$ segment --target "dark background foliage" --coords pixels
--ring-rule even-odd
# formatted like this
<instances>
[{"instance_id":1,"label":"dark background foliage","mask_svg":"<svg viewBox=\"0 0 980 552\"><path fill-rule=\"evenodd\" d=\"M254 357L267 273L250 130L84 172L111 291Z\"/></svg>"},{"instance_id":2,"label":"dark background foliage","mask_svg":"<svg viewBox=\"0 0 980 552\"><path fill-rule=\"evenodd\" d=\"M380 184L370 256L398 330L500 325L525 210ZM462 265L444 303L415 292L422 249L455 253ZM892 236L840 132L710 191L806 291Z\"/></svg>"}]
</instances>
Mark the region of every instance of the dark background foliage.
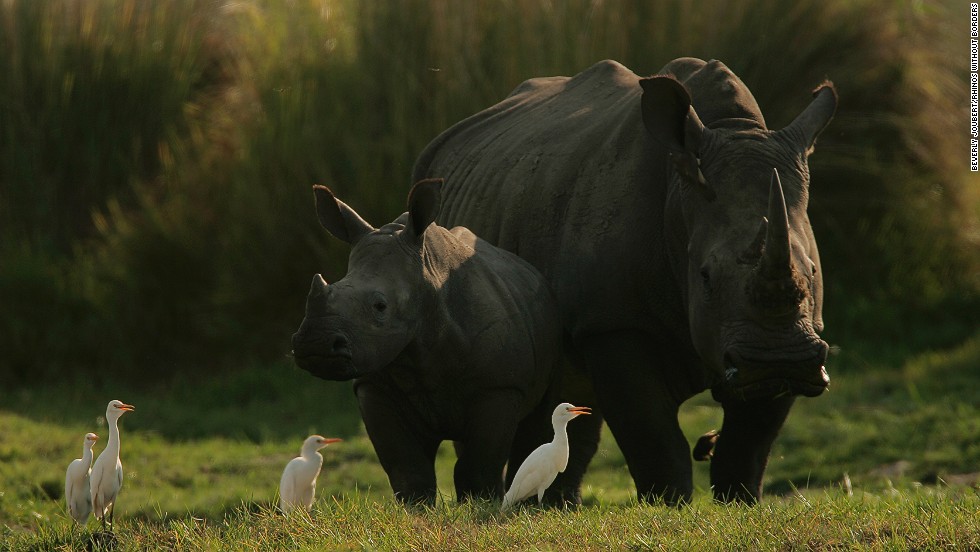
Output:
<instances>
[{"instance_id":1,"label":"dark background foliage","mask_svg":"<svg viewBox=\"0 0 980 552\"><path fill-rule=\"evenodd\" d=\"M929 3L736 1L724 3L518 0L493 2L309 0L224 3L202 0L145 3L127 0L33 2L13 0L0 4L0 213L0 381L9 385L75 378L150 381L281 358L289 352L288 337L298 324L310 275L320 271L331 281L343 275L347 247L326 236L315 221L310 185L326 184L378 226L402 211L412 163L425 144L447 126L497 101L527 77L577 73L600 59L615 58L640 74L651 74L679 55L722 59L752 88L772 129L786 125L808 103L810 90L828 77L836 83L841 99L837 117L818 142L812 161L811 213L825 266L827 339L842 347L841 369L959 343L977 330L980 301L980 188L968 169L968 106L965 8L956 2Z\"/></svg>"}]
</instances>

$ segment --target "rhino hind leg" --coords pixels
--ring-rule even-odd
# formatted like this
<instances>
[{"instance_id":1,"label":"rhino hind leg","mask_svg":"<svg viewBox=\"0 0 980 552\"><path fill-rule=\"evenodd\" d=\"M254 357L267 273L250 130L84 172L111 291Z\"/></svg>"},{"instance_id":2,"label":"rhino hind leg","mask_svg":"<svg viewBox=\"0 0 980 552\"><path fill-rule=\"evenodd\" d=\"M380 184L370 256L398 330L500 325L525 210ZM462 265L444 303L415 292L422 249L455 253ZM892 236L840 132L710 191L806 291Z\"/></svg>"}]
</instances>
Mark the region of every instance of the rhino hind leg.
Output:
<instances>
[{"instance_id":1,"label":"rhino hind leg","mask_svg":"<svg viewBox=\"0 0 980 552\"><path fill-rule=\"evenodd\" d=\"M502 475L519 425L520 395L511 392L485 394L481 399L472 401L467 421L467 433L462 440L453 442L458 457L454 470L454 483L458 500L462 501L471 498L499 499L503 497L504 488Z\"/></svg>"},{"instance_id":2,"label":"rhino hind leg","mask_svg":"<svg viewBox=\"0 0 980 552\"><path fill-rule=\"evenodd\" d=\"M773 399L723 402L724 416L722 428L716 440L710 468L710 477L715 498L720 501L754 504L761 498L762 482L772 445L795 399L791 395Z\"/></svg>"}]
</instances>

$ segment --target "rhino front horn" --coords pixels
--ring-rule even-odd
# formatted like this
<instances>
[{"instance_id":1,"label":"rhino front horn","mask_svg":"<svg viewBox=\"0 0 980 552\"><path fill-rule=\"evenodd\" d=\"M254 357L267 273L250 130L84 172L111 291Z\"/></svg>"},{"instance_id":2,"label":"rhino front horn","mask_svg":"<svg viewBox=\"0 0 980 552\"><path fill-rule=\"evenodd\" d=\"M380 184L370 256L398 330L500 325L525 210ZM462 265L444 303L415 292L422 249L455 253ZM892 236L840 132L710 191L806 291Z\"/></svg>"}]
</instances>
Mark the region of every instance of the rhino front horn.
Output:
<instances>
[{"instance_id":1,"label":"rhino front horn","mask_svg":"<svg viewBox=\"0 0 980 552\"><path fill-rule=\"evenodd\" d=\"M789 230L787 210L783 191L777 171L774 167L771 180L767 218L765 243L762 257L760 261L760 271L769 278L774 278L791 275L791 264Z\"/></svg>"},{"instance_id":2,"label":"rhino front horn","mask_svg":"<svg viewBox=\"0 0 980 552\"><path fill-rule=\"evenodd\" d=\"M329 285L320 274L316 274L313 278L307 300L306 311L307 317L321 315L326 312L326 297Z\"/></svg>"}]
</instances>

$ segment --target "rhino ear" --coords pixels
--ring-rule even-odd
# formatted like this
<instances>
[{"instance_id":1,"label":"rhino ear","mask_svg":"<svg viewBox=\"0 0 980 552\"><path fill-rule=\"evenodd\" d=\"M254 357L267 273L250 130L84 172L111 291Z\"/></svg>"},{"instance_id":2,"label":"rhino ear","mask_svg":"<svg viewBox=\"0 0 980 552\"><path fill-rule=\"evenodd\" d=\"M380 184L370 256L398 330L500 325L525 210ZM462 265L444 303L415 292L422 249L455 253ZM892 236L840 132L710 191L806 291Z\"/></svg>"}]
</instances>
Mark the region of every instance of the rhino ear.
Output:
<instances>
[{"instance_id":1,"label":"rhino ear","mask_svg":"<svg viewBox=\"0 0 980 552\"><path fill-rule=\"evenodd\" d=\"M641 103L641 113L647 131L674 155L698 155L704 127L696 113L691 107L691 97L685 86L671 76L656 76L639 80L643 92Z\"/></svg>"},{"instance_id":2,"label":"rhino ear","mask_svg":"<svg viewBox=\"0 0 980 552\"><path fill-rule=\"evenodd\" d=\"M800 149L808 155L812 152L817 137L828 125L836 113L838 99L836 90L832 82L826 81L814 90L813 94L814 98L806 109L796 117L792 123L780 131L799 145Z\"/></svg>"},{"instance_id":3,"label":"rhino ear","mask_svg":"<svg viewBox=\"0 0 980 552\"><path fill-rule=\"evenodd\" d=\"M441 189L444 179L425 179L419 181L412 187L408 197L408 211L409 219L405 230L416 239L420 238L426 229L435 219L439 212L441 205Z\"/></svg>"},{"instance_id":4,"label":"rhino ear","mask_svg":"<svg viewBox=\"0 0 980 552\"><path fill-rule=\"evenodd\" d=\"M339 239L351 245L355 245L363 236L375 230L371 225L366 222L350 207L335 197L331 190L325 186L315 185L314 190L316 210L320 223L326 230Z\"/></svg>"},{"instance_id":5,"label":"rhino ear","mask_svg":"<svg viewBox=\"0 0 980 552\"><path fill-rule=\"evenodd\" d=\"M706 183L700 168L699 158L702 140L706 130L692 106L690 94L684 85L671 76L656 76L639 80L643 92L641 103L641 111L644 124L650 134L668 150L676 170L685 180L696 185L698 189L708 201L715 198L715 193Z\"/></svg>"}]
</instances>

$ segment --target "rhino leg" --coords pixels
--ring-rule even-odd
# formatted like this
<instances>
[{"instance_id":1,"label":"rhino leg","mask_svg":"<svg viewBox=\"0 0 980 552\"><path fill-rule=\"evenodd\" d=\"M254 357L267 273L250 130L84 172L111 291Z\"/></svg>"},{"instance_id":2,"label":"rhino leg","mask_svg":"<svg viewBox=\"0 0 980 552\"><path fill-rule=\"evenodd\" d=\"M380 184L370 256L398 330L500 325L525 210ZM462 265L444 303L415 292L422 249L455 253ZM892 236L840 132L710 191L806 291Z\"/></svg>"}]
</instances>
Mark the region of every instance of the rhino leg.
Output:
<instances>
[{"instance_id":1,"label":"rhino leg","mask_svg":"<svg viewBox=\"0 0 980 552\"><path fill-rule=\"evenodd\" d=\"M750 401L732 401L723 403L724 417L722 429L715 445L714 454L711 460L710 474L715 499L726 502L756 503L761 497L762 481L772 445L794 402L794 396L786 396L775 399Z\"/></svg>"},{"instance_id":2,"label":"rhino leg","mask_svg":"<svg viewBox=\"0 0 980 552\"><path fill-rule=\"evenodd\" d=\"M392 392L387 386L359 383L355 387L363 420L368 434L397 499L407 504L435 504L437 491L434 463L440 441L430 434L417 414L403 404L405 399Z\"/></svg>"},{"instance_id":3,"label":"rhino leg","mask_svg":"<svg viewBox=\"0 0 980 552\"><path fill-rule=\"evenodd\" d=\"M474 401L467 422L467 434L462 440L453 442L458 457L454 469L454 483L458 500L462 501L476 497L494 499L500 499L503 495L503 472L514 438L518 425L518 398L509 393L504 394L495 393L485 396L479 401Z\"/></svg>"},{"instance_id":4,"label":"rhino leg","mask_svg":"<svg viewBox=\"0 0 980 552\"><path fill-rule=\"evenodd\" d=\"M654 502L662 500L670 506L690 502L693 490L690 448L677 420L679 405L692 394L684 387L686 381L666 373L667 369L676 368L682 360L671 358L669 344L658 344L655 337L643 332L621 332L588 337L578 348L591 371L599 406L626 460L640 500Z\"/></svg>"}]
</instances>

